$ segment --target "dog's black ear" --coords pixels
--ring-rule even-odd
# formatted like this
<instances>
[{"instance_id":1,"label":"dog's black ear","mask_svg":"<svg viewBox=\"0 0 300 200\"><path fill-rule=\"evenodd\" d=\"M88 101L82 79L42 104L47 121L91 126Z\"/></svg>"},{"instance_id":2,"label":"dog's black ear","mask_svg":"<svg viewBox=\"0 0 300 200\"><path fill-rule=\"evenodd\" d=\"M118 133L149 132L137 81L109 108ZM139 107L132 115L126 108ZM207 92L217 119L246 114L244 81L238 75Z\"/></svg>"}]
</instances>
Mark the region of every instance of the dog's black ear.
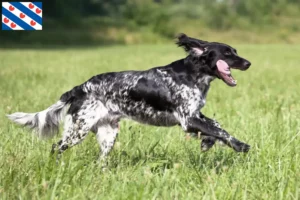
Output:
<instances>
[{"instance_id":1,"label":"dog's black ear","mask_svg":"<svg viewBox=\"0 0 300 200\"><path fill-rule=\"evenodd\" d=\"M179 34L177 38L179 40L175 43L180 47L182 47L184 48L186 52L190 53L191 55L198 56L202 55L205 50L206 46L210 43L209 42L189 37L186 34L182 33L180 34Z\"/></svg>"}]
</instances>

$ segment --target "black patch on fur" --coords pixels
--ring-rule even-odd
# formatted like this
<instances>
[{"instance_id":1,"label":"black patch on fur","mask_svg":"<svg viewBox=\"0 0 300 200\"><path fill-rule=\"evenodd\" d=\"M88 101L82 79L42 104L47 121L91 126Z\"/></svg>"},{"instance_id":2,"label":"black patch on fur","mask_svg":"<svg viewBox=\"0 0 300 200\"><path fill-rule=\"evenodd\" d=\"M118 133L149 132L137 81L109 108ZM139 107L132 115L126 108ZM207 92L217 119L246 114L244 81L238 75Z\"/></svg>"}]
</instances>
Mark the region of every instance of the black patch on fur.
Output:
<instances>
[{"instance_id":1,"label":"black patch on fur","mask_svg":"<svg viewBox=\"0 0 300 200\"><path fill-rule=\"evenodd\" d=\"M139 79L136 85L136 87L132 88L129 92L130 97L135 101L144 101L149 105L155 109L161 111L171 111L172 107L172 101L171 96L169 90L162 85L158 85L158 83L152 80L146 79L147 78L142 78L140 79Z\"/></svg>"},{"instance_id":2,"label":"black patch on fur","mask_svg":"<svg viewBox=\"0 0 300 200\"><path fill-rule=\"evenodd\" d=\"M72 104L70 106L70 108L69 108L67 113L72 115L73 117L74 113L76 115L79 111L80 110L82 109L82 104L83 106L85 99L86 101L86 97L82 96L80 97L82 98L77 98L73 100ZM76 118L72 117L73 120L76 120Z\"/></svg>"},{"instance_id":3,"label":"black patch on fur","mask_svg":"<svg viewBox=\"0 0 300 200\"><path fill-rule=\"evenodd\" d=\"M86 99L86 93L83 91L82 86L82 85L74 87L72 90L71 90L63 94L60 99L63 103L64 102L71 104L69 109L67 113L72 115L73 116L73 114L77 114L82 107L83 104ZM74 117L73 118L73 120L77 120Z\"/></svg>"},{"instance_id":4,"label":"black patch on fur","mask_svg":"<svg viewBox=\"0 0 300 200\"><path fill-rule=\"evenodd\" d=\"M60 99L62 102L66 102L66 104L72 103L75 99L79 99L85 95L86 93L82 90L82 86L77 86L75 87L71 90L63 94L60 98Z\"/></svg>"}]
</instances>

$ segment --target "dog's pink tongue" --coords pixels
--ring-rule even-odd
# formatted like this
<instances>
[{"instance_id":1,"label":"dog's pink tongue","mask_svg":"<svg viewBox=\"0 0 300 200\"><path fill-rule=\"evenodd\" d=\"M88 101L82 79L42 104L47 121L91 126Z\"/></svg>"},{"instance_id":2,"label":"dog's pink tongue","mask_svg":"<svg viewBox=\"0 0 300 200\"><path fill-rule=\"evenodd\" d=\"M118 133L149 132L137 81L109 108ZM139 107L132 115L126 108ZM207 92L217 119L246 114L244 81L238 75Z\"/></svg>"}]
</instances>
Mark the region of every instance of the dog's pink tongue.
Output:
<instances>
[{"instance_id":1,"label":"dog's pink tongue","mask_svg":"<svg viewBox=\"0 0 300 200\"><path fill-rule=\"evenodd\" d=\"M221 60L218 60L216 64L219 72L229 75L230 74L230 70L228 65L225 61Z\"/></svg>"}]
</instances>

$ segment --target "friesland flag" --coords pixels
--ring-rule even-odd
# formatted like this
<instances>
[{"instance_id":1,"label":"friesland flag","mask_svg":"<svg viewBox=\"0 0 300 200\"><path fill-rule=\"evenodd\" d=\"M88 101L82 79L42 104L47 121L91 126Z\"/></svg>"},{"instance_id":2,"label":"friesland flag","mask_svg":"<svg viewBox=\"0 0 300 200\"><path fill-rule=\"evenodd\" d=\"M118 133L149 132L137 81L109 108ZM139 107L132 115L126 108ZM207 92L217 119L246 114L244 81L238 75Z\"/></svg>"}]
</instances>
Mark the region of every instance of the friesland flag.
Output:
<instances>
[{"instance_id":1,"label":"friesland flag","mask_svg":"<svg viewBox=\"0 0 300 200\"><path fill-rule=\"evenodd\" d=\"M2 2L2 30L42 30L42 2Z\"/></svg>"}]
</instances>

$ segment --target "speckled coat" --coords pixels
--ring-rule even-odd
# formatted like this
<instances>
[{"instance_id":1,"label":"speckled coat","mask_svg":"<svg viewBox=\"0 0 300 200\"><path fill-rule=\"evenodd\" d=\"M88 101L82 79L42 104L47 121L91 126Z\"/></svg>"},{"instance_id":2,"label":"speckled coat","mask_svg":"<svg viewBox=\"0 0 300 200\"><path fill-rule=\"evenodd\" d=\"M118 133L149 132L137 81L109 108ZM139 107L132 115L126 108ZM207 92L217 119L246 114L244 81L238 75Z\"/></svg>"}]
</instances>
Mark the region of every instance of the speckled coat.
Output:
<instances>
[{"instance_id":1,"label":"speckled coat","mask_svg":"<svg viewBox=\"0 0 300 200\"><path fill-rule=\"evenodd\" d=\"M101 149L101 157L105 157L109 153L113 146L118 132L118 122L123 118L128 118L146 124L158 126L169 126L180 125L185 132L200 132L205 137L202 141L202 150L207 150L214 144L216 140L220 140L237 151L247 152L250 146L229 135L225 130L221 129L219 124L214 120L207 118L200 112L205 104L211 81L218 77L215 71L215 58L209 54L209 43L191 38L188 39L197 41L184 44L184 38L179 38L179 46L183 46L189 54L186 58L173 62L165 66L157 67L144 71L135 71L113 72L101 74L93 77L84 83L63 94L58 102L47 109L37 113L14 113L8 117L16 122L33 128L42 137L48 137L53 135L58 131L59 123L66 113L63 137L57 144L53 145L53 150L58 149L59 153L81 142L86 136L90 130L95 133L99 142Z\"/></svg>"}]
</instances>

